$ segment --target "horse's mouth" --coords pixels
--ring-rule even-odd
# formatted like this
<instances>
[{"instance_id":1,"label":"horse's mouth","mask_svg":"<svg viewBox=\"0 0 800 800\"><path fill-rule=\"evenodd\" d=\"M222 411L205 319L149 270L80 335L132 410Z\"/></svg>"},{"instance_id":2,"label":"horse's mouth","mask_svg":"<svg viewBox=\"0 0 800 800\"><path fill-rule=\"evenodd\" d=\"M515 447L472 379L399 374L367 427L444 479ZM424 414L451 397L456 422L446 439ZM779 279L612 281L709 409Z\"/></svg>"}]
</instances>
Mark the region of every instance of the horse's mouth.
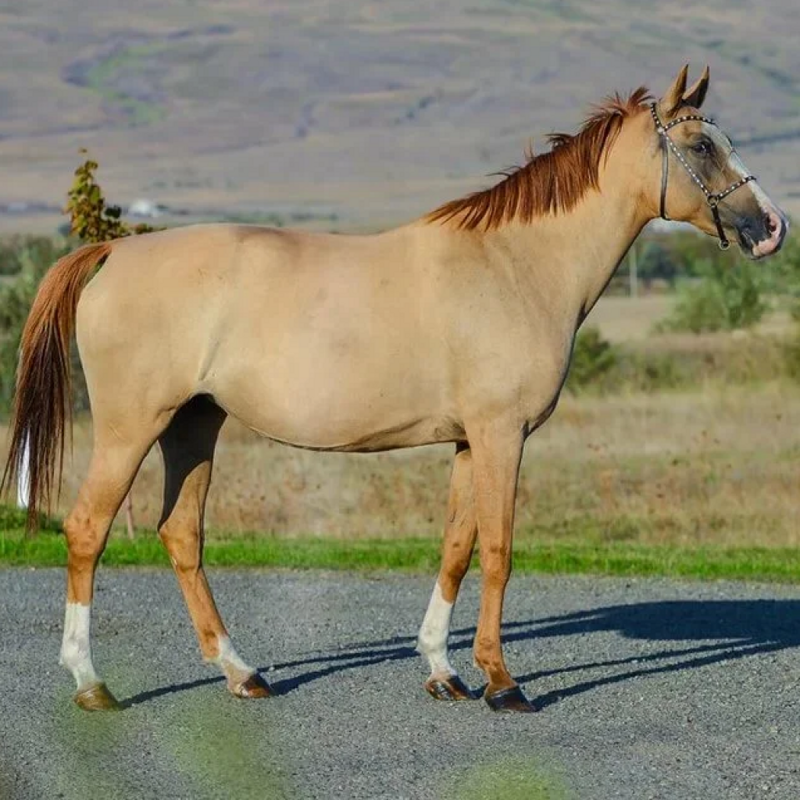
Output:
<instances>
[{"instance_id":1,"label":"horse's mouth","mask_svg":"<svg viewBox=\"0 0 800 800\"><path fill-rule=\"evenodd\" d=\"M759 260L777 253L783 245L789 226L787 218L780 212L776 210L772 210L764 212L764 217L757 226L746 224L737 227L736 231L739 244L744 254L753 260ZM757 239L753 234L754 227L759 228L759 232L768 234Z\"/></svg>"}]
</instances>

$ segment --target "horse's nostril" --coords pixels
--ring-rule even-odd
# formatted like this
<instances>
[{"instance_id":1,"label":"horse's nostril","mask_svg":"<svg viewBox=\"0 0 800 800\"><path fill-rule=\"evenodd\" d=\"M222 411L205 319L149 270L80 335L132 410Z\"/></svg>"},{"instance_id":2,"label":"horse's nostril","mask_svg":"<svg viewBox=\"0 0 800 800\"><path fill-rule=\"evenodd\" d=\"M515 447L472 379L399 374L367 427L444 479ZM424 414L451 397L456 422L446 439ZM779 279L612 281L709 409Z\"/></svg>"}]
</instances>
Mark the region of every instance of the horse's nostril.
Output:
<instances>
[{"instance_id":1,"label":"horse's nostril","mask_svg":"<svg viewBox=\"0 0 800 800\"><path fill-rule=\"evenodd\" d=\"M766 227L770 234L775 233L778 227L779 222L776 216L772 214L765 214L765 221Z\"/></svg>"}]
</instances>

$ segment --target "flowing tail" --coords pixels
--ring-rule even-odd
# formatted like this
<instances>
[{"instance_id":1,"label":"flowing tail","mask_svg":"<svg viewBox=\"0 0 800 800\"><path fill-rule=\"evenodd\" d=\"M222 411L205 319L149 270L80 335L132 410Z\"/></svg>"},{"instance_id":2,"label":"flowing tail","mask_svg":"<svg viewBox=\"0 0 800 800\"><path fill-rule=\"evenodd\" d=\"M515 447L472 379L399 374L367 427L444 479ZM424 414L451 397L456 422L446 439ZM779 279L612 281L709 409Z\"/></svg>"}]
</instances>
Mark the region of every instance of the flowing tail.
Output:
<instances>
[{"instance_id":1,"label":"flowing tail","mask_svg":"<svg viewBox=\"0 0 800 800\"><path fill-rule=\"evenodd\" d=\"M22 336L11 422L12 438L0 488L0 493L16 482L23 461L27 461L29 488L27 515L27 529L32 532L37 526L39 509L44 506L49 508L54 487L60 484L64 456L65 424L71 417L70 343L75 326L77 304L84 285L97 264L111 252L112 244L107 242L83 247L59 260L50 270L41 283L26 322Z\"/></svg>"}]
</instances>

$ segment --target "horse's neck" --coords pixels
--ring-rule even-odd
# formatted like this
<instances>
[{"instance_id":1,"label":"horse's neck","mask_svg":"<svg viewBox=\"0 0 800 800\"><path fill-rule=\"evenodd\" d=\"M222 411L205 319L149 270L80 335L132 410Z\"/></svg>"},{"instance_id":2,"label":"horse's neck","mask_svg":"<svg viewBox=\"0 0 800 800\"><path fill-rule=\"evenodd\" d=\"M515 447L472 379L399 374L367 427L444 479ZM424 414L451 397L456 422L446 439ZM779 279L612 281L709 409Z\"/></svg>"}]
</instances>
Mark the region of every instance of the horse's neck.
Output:
<instances>
[{"instance_id":1,"label":"horse's neck","mask_svg":"<svg viewBox=\"0 0 800 800\"><path fill-rule=\"evenodd\" d=\"M616 196L593 193L586 201L575 209L575 229L579 232L570 241L565 251L563 265L573 270L576 276L584 317L593 307L632 244L650 218L641 208L633 195L620 192Z\"/></svg>"},{"instance_id":2,"label":"horse's neck","mask_svg":"<svg viewBox=\"0 0 800 800\"><path fill-rule=\"evenodd\" d=\"M525 274L523 282L534 292L543 285L560 287L557 296L551 292L551 302L561 305L564 313L580 322L592 308L636 237L652 216L643 207L635 191L621 183L611 181L607 170L600 191L591 191L569 212L534 220L531 224L510 226L503 232L508 250L513 253L513 261L520 272Z\"/></svg>"}]
</instances>

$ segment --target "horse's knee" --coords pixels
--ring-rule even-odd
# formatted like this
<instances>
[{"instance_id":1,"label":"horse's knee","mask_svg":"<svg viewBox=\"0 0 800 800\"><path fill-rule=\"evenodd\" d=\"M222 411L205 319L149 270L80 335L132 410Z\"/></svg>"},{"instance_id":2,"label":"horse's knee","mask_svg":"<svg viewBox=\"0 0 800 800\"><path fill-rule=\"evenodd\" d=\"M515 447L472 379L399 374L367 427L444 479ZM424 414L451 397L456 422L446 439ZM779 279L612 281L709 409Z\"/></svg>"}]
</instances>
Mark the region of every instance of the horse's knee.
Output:
<instances>
[{"instance_id":1,"label":"horse's knee","mask_svg":"<svg viewBox=\"0 0 800 800\"><path fill-rule=\"evenodd\" d=\"M445 562L448 566L449 571L456 575L460 573L463 574L469 567L473 549L473 541L468 541L455 540L446 543L445 550Z\"/></svg>"},{"instance_id":2,"label":"horse's knee","mask_svg":"<svg viewBox=\"0 0 800 800\"><path fill-rule=\"evenodd\" d=\"M67 543L69 560L72 565L92 564L96 563L102 549L104 537L98 526L84 509L79 508L72 511L64 521L64 532Z\"/></svg>"},{"instance_id":3,"label":"horse's knee","mask_svg":"<svg viewBox=\"0 0 800 800\"><path fill-rule=\"evenodd\" d=\"M505 587L510 577L511 567L510 549L504 545L486 547L486 550L481 552L481 566L484 582Z\"/></svg>"}]
</instances>

